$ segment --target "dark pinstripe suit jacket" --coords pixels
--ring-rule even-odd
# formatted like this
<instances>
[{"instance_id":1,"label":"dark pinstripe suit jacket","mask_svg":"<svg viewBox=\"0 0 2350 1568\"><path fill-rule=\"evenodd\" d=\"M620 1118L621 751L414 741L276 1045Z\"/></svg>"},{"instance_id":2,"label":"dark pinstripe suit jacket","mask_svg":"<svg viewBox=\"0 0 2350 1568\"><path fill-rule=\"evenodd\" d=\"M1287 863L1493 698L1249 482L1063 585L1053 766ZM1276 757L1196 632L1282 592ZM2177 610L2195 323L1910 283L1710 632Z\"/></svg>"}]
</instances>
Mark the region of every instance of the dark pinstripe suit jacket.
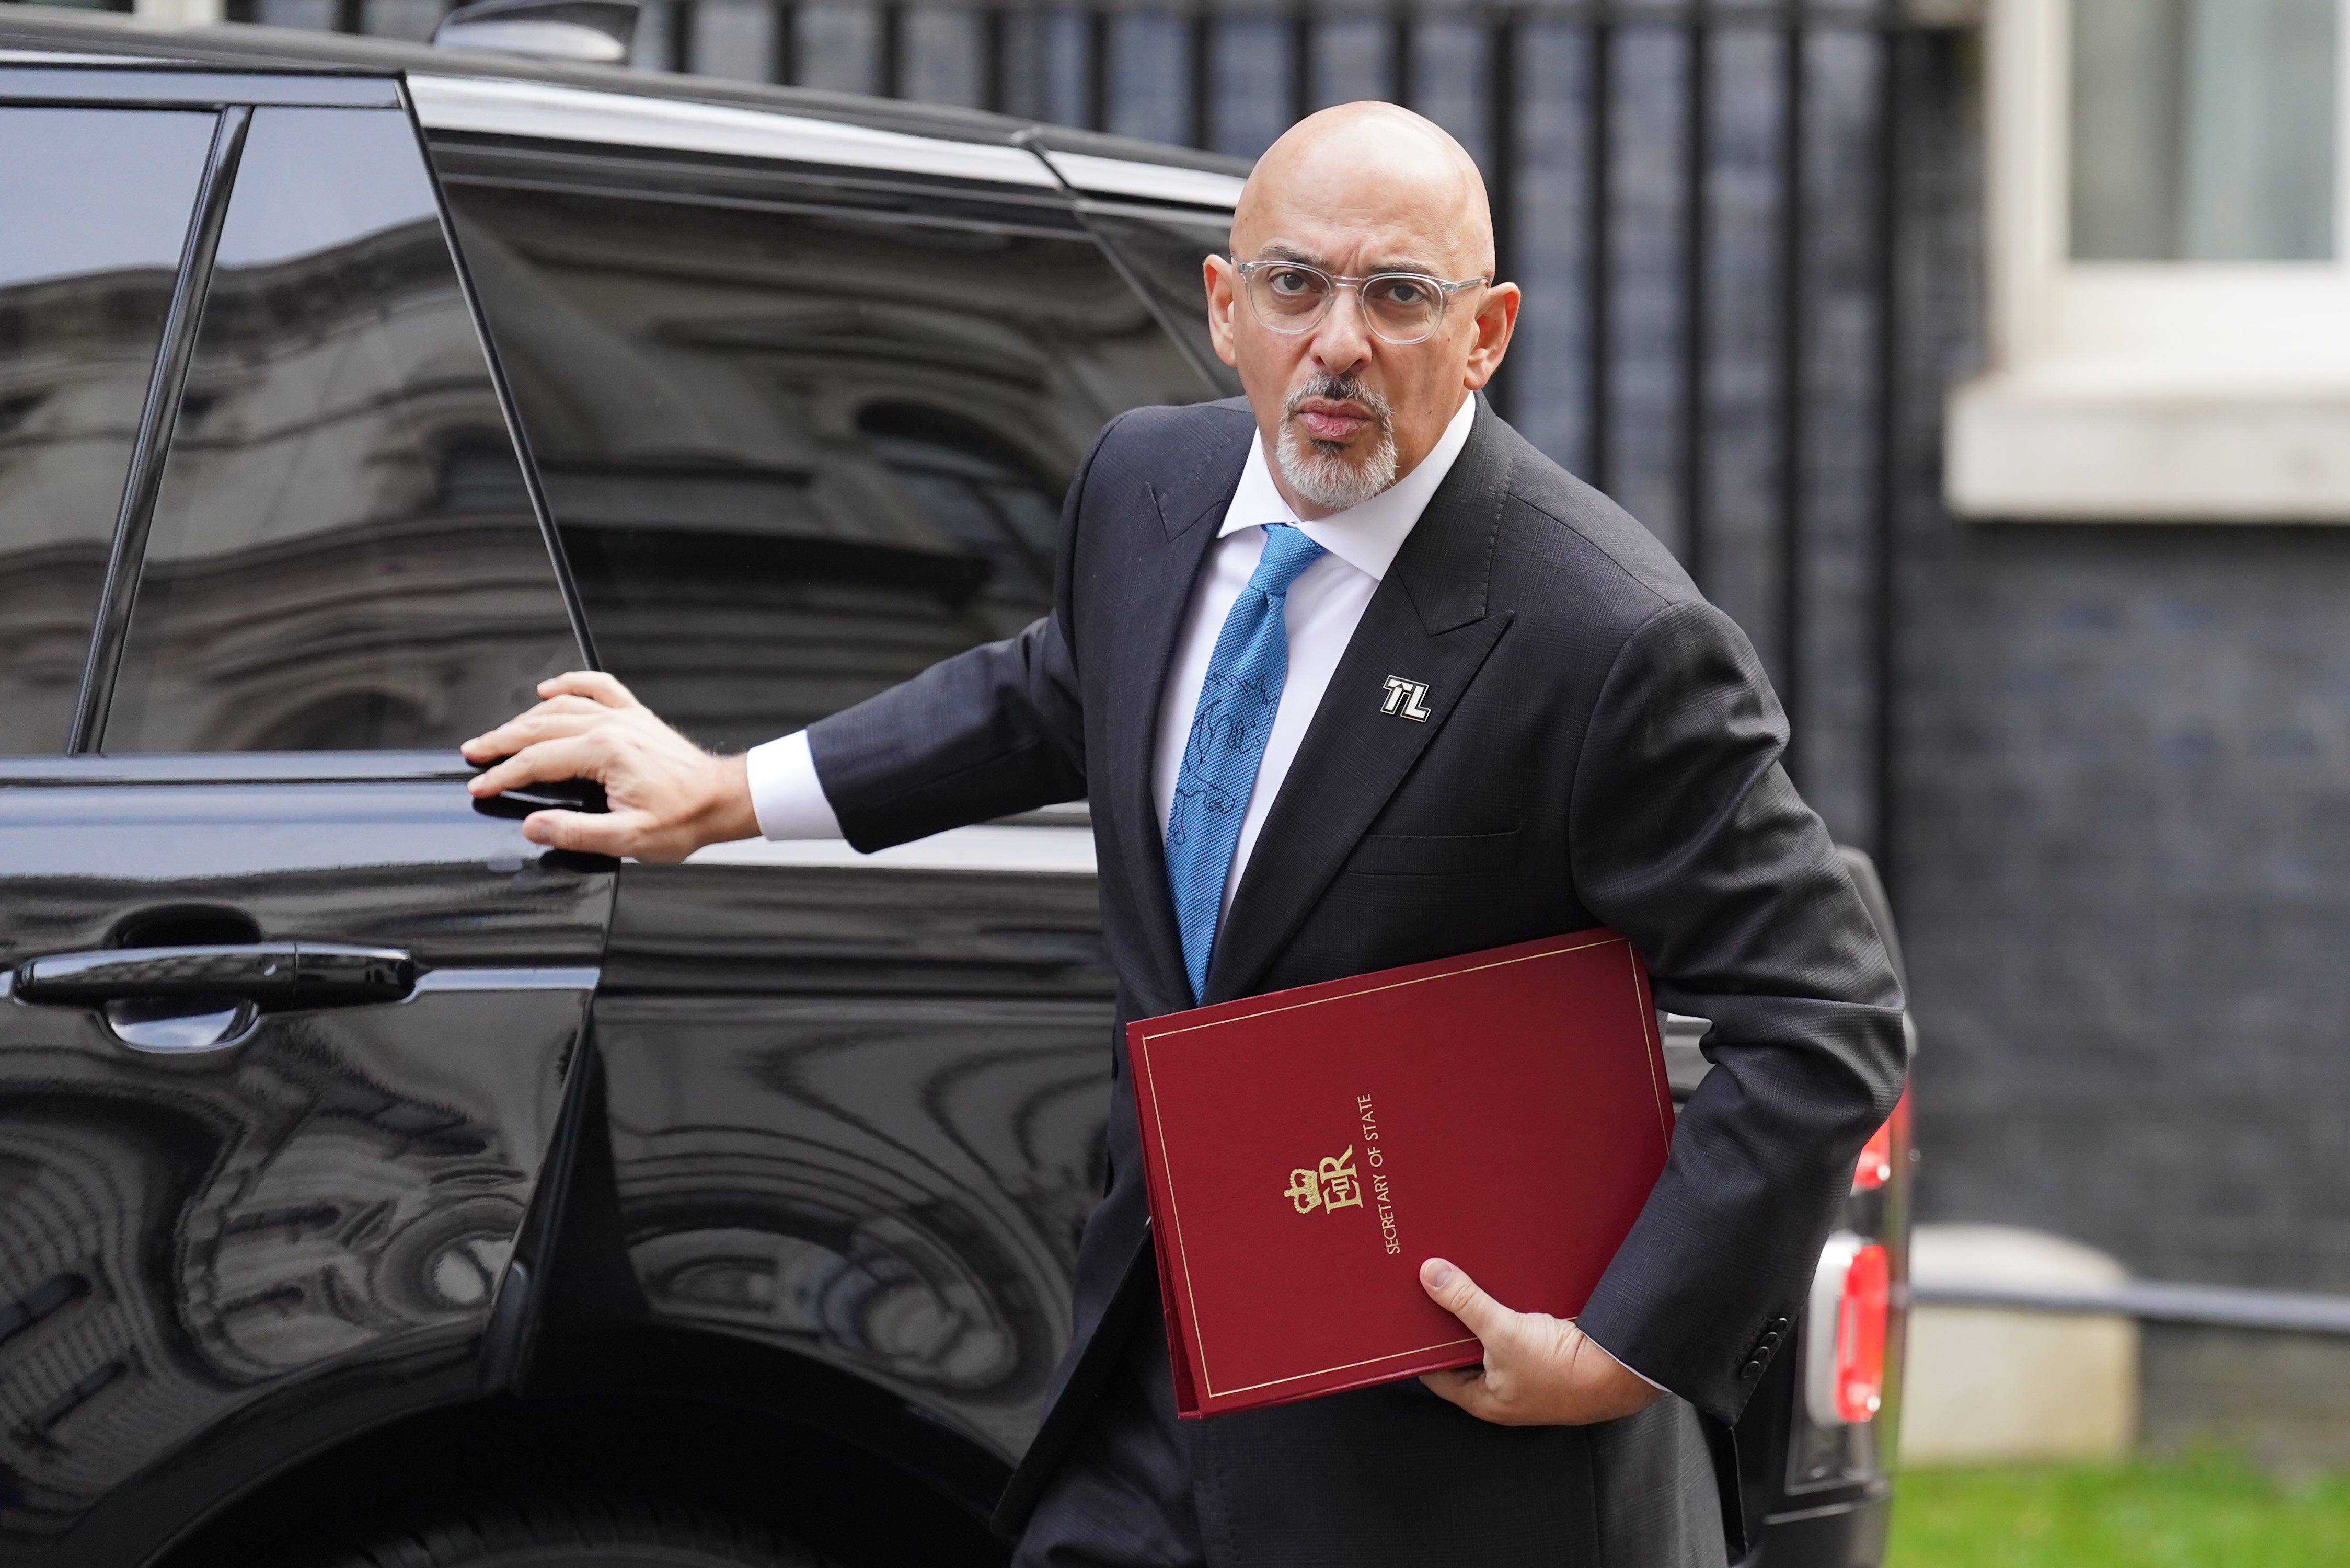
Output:
<instances>
[{"instance_id":1,"label":"dark pinstripe suit jacket","mask_svg":"<svg viewBox=\"0 0 2350 1568\"><path fill-rule=\"evenodd\" d=\"M1367 608L1263 826L1218 940L1206 992L1211 1002L1605 924L1628 936L1650 965L1660 1006L1711 1019L1710 1075L1681 1116L1665 1173L1580 1321L1604 1346L1690 1403L1725 1435L1801 1298L1862 1142L1890 1112L1905 1073L1898 985L1874 926L1822 826L1781 769L1786 722L1749 643L1639 524L1535 451L1481 402L1470 440ZM1190 1005L1149 780L1159 698L1189 596L1255 434L1246 406L1237 402L1134 410L1104 431L1070 488L1054 612L1009 641L973 649L812 729L814 761L851 844L871 850L1058 800L1091 799L1106 937L1122 988L1119 1024ZM1579 1429L1493 1428L1408 1383L1205 1422L1195 1447L1203 1527L1219 1557L1271 1563L1573 1562L1590 1531L1592 1458ZM1110 1179L1079 1246L1073 1347L1056 1374L1042 1432L1003 1500L999 1523L1018 1527L1115 1360L1151 1262L1130 1087L1120 1069L1109 1116ZM1388 676L1427 684L1424 723L1381 712Z\"/></svg>"}]
</instances>

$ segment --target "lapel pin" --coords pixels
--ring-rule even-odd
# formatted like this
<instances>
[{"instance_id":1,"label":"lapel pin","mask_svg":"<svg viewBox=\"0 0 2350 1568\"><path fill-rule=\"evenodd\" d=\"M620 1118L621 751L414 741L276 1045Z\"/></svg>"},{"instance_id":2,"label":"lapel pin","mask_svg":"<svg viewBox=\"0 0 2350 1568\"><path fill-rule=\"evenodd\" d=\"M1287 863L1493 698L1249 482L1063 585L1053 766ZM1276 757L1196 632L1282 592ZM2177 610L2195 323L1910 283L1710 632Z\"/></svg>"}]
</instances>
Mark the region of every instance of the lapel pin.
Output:
<instances>
[{"instance_id":1,"label":"lapel pin","mask_svg":"<svg viewBox=\"0 0 2350 1568\"><path fill-rule=\"evenodd\" d=\"M1379 710L1385 714L1425 722L1431 715L1424 704L1430 687L1425 683L1391 676L1385 680L1386 696Z\"/></svg>"}]
</instances>

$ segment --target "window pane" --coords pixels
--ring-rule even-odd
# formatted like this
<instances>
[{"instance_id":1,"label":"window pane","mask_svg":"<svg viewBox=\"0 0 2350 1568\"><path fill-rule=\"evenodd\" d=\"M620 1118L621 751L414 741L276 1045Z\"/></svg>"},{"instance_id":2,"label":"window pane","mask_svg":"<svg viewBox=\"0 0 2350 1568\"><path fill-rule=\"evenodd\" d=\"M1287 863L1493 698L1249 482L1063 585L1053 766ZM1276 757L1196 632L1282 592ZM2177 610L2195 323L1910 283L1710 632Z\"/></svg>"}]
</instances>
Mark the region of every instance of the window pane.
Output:
<instances>
[{"instance_id":1,"label":"window pane","mask_svg":"<svg viewBox=\"0 0 2350 1568\"><path fill-rule=\"evenodd\" d=\"M232 199L145 562L105 741L108 752L371 749L450 746L529 703L536 680L577 662L577 649L407 119L394 110L257 109Z\"/></svg>"},{"instance_id":2,"label":"window pane","mask_svg":"<svg viewBox=\"0 0 2350 1568\"><path fill-rule=\"evenodd\" d=\"M1170 324L1192 347L1201 365L1211 368L1222 395L1238 395L1242 391L1237 373L1216 359L1208 328L1202 267L1208 254L1229 253L1229 225L1097 210L1087 213L1087 222L1116 250Z\"/></svg>"},{"instance_id":3,"label":"window pane","mask_svg":"<svg viewBox=\"0 0 2350 1568\"><path fill-rule=\"evenodd\" d=\"M1048 608L1061 498L1074 468L1106 420L1136 404L1199 400L1210 390L1088 238L1037 226L956 226L768 208L717 208L456 180L450 196L605 665L665 716L704 742L743 747L805 725L977 643L1008 636Z\"/></svg>"},{"instance_id":4,"label":"window pane","mask_svg":"<svg viewBox=\"0 0 2350 1568\"><path fill-rule=\"evenodd\" d=\"M2334 254L2338 0L2074 0L2072 254L2085 260L2284 261L2329 259Z\"/></svg>"},{"instance_id":5,"label":"window pane","mask_svg":"<svg viewBox=\"0 0 2350 1568\"><path fill-rule=\"evenodd\" d=\"M66 742L127 470L179 259L216 120L208 113L0 108L0 753L59 753Z\"/></svg>"}]
</instances>

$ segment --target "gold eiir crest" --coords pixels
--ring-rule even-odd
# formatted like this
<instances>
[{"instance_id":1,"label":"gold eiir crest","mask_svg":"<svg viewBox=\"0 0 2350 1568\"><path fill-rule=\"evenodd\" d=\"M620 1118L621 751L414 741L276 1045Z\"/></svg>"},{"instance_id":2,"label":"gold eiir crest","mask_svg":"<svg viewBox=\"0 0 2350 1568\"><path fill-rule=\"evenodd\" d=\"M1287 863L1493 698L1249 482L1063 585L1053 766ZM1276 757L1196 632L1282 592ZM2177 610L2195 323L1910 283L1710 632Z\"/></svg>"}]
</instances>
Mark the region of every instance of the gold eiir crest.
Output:
<instances>
[{"instance_id":1,"label":"gold eiir crest","mask_svg":"<svg viewBox=\"0 0 2350 1568\"><path fill-rule=\"evenodd\" d=\"M1339 1156L1322 1158L1316 1167L1294 1168L1290 1174L1290 1184L1284 1193L1299 1215L1363 1205L1363 1190L1353 1164L1353 1150L1351 1145Z\"/></svg>"}]
</instances>

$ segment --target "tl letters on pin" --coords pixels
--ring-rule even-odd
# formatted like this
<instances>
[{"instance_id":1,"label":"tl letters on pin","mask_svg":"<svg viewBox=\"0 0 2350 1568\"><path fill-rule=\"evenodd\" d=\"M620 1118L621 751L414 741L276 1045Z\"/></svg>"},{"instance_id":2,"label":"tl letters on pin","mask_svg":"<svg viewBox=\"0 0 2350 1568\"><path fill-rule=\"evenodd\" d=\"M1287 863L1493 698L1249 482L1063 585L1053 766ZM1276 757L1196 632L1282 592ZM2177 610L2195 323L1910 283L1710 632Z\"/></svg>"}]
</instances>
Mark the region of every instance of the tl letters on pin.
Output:
<instances>
[{"instance_id":1,"label":"tl letters on pin","mask_svg":"<svg viewBox=\"0 0 2350 1568\"><path fill-rule=\"evenodd\" d=\"M1409 680L1400 677L1389 676L1385 682L1386 696L1381 706L1382 713L1424 722L1432 716L1424 704L1430 690L1427 683Z\"/></svg>"}]
</instances>

